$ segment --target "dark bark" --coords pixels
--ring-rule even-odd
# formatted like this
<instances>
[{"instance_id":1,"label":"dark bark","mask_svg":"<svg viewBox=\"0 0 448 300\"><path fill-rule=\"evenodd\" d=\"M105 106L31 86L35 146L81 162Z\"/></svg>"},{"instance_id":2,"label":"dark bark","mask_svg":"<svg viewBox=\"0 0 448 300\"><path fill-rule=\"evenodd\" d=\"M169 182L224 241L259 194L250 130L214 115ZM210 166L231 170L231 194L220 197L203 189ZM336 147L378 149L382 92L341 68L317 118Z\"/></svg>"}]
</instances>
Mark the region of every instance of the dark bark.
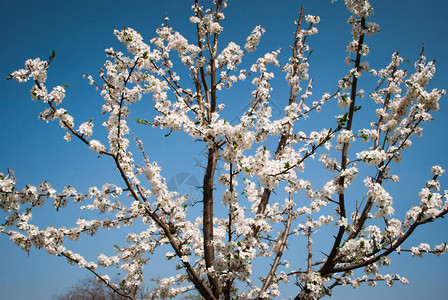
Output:
<instances>
[{"instance_id":1,"label":"dark bark","mask_svg":"<svg viewBox=\"0 0 448 300\"><path fill-rule=\"evenodd\" d=\"M214 176L218 155L218 151L217 146L213 146L208 153L208 161L203 183L203 228L204 256L207 269L213 266L214 259L213 232L213 218L214 214L213 205L214 200L213 197L213 190ZM217 299L221 293L221 287L218 278L212 275L208 275L209 280L214 295Z\"/></svg>"}]
</instances>

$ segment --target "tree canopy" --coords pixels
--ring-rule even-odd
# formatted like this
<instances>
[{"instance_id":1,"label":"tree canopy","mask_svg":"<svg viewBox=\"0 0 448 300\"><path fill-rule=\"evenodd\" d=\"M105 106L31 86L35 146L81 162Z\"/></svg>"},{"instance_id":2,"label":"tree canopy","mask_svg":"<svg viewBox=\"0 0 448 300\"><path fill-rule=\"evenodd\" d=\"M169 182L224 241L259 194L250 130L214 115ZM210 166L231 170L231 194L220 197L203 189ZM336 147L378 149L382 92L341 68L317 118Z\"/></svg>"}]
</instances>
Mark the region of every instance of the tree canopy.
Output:
<instances>
[{"instance_id":1,"label":"tree canopy","mask_svg":"<svg viewBox=\"0 0 448 300\"><path fill-rule=\"evenodd\" d=\"M387 63L375 67L369 63L369 39L381 30L373 20L373 6L366 0L346 0L344 4L350 14L347 28L351 35L346 47L345 68L338 79L324 91L314 88L319 74L313 74L313 40L318 33L320 17L306 13L306 7L298 11L289 45L258 53L265 29L256 25L240 45L225 35L227 1L219 0L203 3L196 0L192 2L189 33L174 27L168 15L148 43L137 30L127 27L113 31L122 46L106 48L107 61L97 74L83 75L103 99L100 115L96 114L78 123L64 100L72 87L68 84L53 84L50 70L58 61L54 50L46 60L39 58L26 60L24 68L10 73L8 79L31 83L31 99L46 108L38 114L40 120L59 123L66 142L93 151L92 157L112 165L103 182L82 191L71 183L57 189L48 181L18 187L16 174L10 168L0 174L0 206L5 217L0 232L25 251L40 249L87 270L115 294L134 300L146 275L157 280L150 298L175 298L194 289L205 299L266 299L289 296L295 299L317 299L337 293L336 287L402 283L409 282L403 275L388 272L386 267L393 263L392 254L411 256L441 255L447 251L446 243L430 245L424 241L409 240L416 230L444 217L448 212L447 194L439 180L445 171L440 165L427 166L426 170L413 170L418 191L410 201L401 184L400 164L413 164L404 158L423 131L423 125L433 120L445 91L430 85L435 72L435 61L426 58L424 45L414 65L395 51ZM164 166L152 157L161 156L171 163L189 154L183 144L199 145L201 159L196 162L202 173L175 173L171 180L164 177ZM103 230L115 230L108 251L100 246L94 258L90 252L86 257L74 242L101 235ZM48 225L37 217L40 209L50 209L56 214L69 210L70 218L56 221L62 226ZM147 269L148 261L165 259L171 269L167 277L158 276L164 270ZM181 193L178 188L183 182L191 187L187 193Z\"/></svg>"}]
</instances>

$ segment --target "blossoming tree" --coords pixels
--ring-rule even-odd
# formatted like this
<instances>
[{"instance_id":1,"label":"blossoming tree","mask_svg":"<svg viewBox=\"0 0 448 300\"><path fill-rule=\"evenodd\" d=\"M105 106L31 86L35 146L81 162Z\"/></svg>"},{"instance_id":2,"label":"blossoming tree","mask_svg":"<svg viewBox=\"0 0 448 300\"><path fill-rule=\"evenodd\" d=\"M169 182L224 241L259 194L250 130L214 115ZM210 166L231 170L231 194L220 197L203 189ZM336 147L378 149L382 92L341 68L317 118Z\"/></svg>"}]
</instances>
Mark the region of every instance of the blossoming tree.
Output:
<instances>
[{"instance_id":1,"label":"blossoming tree","mask_svg":"<svg viewBox=\"0 0 448 300\"><path fill-rule=\"evenodd\" d=\"M195 41L189 41L166 22L156 31L158 35L147 44L139 33L130 28L115 31L116 38L125 45L128 55L111 48L105 49L108 59L97 76L85 75L105 100L101 111L109 117L102 125L108 130L108 138L93 135L93 119L77 125L68 111L61 107L67 86L46 87L47 72L56 54L45 61L38 58L27 60L24 68L11 73L9 78L21 82L32 81L31 98L48 106L38 117L47 122L57 120L64 131L66 142L77 138L100 157L112 163L123 181L92 188L83 194L70 185L58 192L46 181L38 186L16 187L16 178L11 170L0 174L0 205L6 217L0 228L0 232L27 252L32 247L45 249L48 254L64 257L70 262L88 270L119 295L133 300L143 280L143 269L158 247L163 249L166 259L178 262L172 277L160 279L151 297L172 298L194 289L205 299L266 299L280 296L279 286L296 283L295 299L318 299L331 294L335 287L343 285L359 286L363 283L375 286L380 280L391 286L395 280L406 283L407 279L397 274L382 274L381 267L391 264L390 254L400 251L421 257L424 253L440 255L448 251L446 244L431 246L424 243L409 248L403 244L417 228L448 214L448 191L442 192L438 179L445 171L439 166L432 166L430 177L418 195L419 203L410 207L402 220L394 217L393 199L385 187L400 181L393 169L411 145L411 139L422 134L422 124L432 120L431 112L439 109L439 100L446 91L426 88L435 71L434 62L426 60L422 52L411 73L403 69L404 59L394 52L390 64L378 70L371 69L366 59L369 49L366 42L369 36L379 32L379 25L369 21L373 9L367 0L345 0L353 39L347 46L347 72L332 91L316 98L312 93L313 82L308 73L311 52L307 42L318 30L319 17L306 14L303 7L299 13L291 43L289 60L282 65L279 60L280 50L263 54L247 69L242 68L244 55L256 50L265 29L259 26L255 27L243 47L233 42L219 44L227 0L215 0L208 8L193 0L190 20L196 34ZM160 167L144 149L143 143L131 134L130 124L182 132L205 145L207 159L201 185L201 215L197 215L188 196L168 189ZM111 229L143 223L144 231L128 234L125 242L117 241L116 255L98 254L98 261L87 261L81 254L70 251L67 241L76 241L84 235L94 235L101 229ZM41 228L32 223L32 214L50 200L57 210L63 210L70 201L81 204L80 209L98 212L98 217L91 220L80 218L73 227ZM249 78L254 86L246 111L233 122L224 119L225 97L218 97L226 90ZM290 89L281 116L273 117L271 99L273 71L283 75ZM335 119L309 133L300 129L302 120L312 118L330 102L338 102L340 109ZM157 116L152 120L138 119L136 123L128 120L133 103L141 100L145 94L151 94ZM323 185L315 184L304 174L305 164L316 157L330 177ZM377 107L372 122L364 128L354 126L361 109L359 99L366 97ZM313 244L312 239L321 227L331 227L331 244L326 248ZM360 78L369 74L377 78L378 84L365 97ZM118 267L125 275L116 283L107 274L111 267ZM254 274L252 267L258 259L267 264L264 274ZM288 246L298 242L304 246L301 253L288 253ZM365 189L362 195L352 193L352 183L362 183ZM133 143L143 155L142 162L130 150ZM225 173L216 175L218 160L224 163ZM188 74L190 78L181 80L180 74Z\"/></svg>"}]
</instances>

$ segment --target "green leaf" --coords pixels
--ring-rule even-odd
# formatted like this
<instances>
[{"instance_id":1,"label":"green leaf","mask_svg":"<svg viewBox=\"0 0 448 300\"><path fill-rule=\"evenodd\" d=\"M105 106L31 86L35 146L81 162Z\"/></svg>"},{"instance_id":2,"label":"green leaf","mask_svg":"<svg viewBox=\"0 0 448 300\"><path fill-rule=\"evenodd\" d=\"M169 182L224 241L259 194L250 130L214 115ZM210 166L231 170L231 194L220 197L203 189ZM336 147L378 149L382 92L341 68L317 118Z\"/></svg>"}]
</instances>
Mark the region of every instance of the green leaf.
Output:
<instances>
[{"instance_id":1,"label":"green leaf","mask_svg":"<svg viewBox=\"0 0 448 300\"><path fill-rule=\"evenodd\" d=\"M140 119L136 119L136 121L138 124L147 125L152 125L154 124L145 119L144 120Z\"/></svg>"},{"instance_id":2,"label":"green leaf","mask_svg":"<svg viewBox=\"0 0 448 300\"><path fill-rule=\"evenodd\" d=\"M50 63L55 57L55 50L53 50L51 56L50 54L49 58Z\"/></svg>"},{"instance_id":3,"label":"green leaf","mask_svg":"<svg viewBox=\"0 0 448 300\"><path fill-rule=\"evenodd\" d=\"M345 116L340 117L338 120L338 124L340 127L344 127L349 119L348 116L348 112L347 112L343 115Z\"/></svg>"}]
</instances>

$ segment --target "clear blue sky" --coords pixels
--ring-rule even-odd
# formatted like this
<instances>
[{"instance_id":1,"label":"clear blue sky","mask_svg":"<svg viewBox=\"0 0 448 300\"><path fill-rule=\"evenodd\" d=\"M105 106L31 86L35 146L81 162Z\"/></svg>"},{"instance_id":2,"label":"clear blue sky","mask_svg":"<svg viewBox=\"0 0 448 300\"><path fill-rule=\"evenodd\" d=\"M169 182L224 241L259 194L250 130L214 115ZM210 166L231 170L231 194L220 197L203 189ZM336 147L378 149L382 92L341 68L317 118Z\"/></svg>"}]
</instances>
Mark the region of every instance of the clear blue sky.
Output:
<instances>
[{"instance_id":1,"label":"clear blue sky","mask_svg":"<svg viewBox=\"0 0 448 300\"><path fill-rule=\"evenodd\" d=\"M194 32L188 22L192 1L180 0L113 1L59 0L2 0L0 4L1 45L0 86L2 91L0 115L0 172L5 173L7 168L15 170L20 187L29 184L37 185L45 179L58 189L70 183L80 191L86 191L88 187L109 182L120 183L110 159L99 158L76 140L68 144L62 139L64 132L56 125L37 120L37 115L45 107L30 101L29 92L31 85L6 81L7 74L22 67L25 59L39 57L45 59L55 49L56 58L50 69L48 86L70 84L63 106L74 116L77 125L95 116L95 133L102 133L100 109L102 99L81 75L86 72L95 76L105 60L104 49L119 46L113 34L114 29L132 27L140 32L148 43L155 34L155 29L163 22L166 12L170 18L170 25L187 37L192 37ZM314 79L314 96L333 91L339 78L346 72L345 48L350 39L349 26L345 23L348 16L341 0L333 4L328 0L245 0L235 1L229 0L229 6L224 12L226 16L221 46L232 40L243 46L246 37L256 25L262 25L267 30L257 54L283 48L282 62L286 61L293 30L300 6L304 5L306 13L320 15L321 23L318 27L320 34L308 41L314 50L311 62L311 75ZM371 67L379 69L389 63L392 52L399 51L401 56L412 61L417 59L423 41L426 46L425 53L428 59L437 59L437 73L430 86L448 89L448 33L447 2L442 0L408 0L372 1L375 11L373 20L380 24L382 32L366 40L372 50L368 58ZM61 292L88 272L69 265L61 258L51 257L40 251L31 251L29 256L11 243L6 236L0 236L0 299L10 300L27 299L34 300L49 299L52 294ZM405 254L392 256L392 268L383 269L383 273L400 273L412 282L403 288L400 283L391 289L382 284L374 289L367 287L354 290L350 287L335 289L334 299L446 299L445 291L448 278L448 257L412 258ZM436 120L424 128L424 138L416 140L399 174L403 181L400 189L393 192L398 212L416 202L416 193L424 184L431 166L437 163L448 170L447 149L448 106L446 96L442 101L440 111L434 114ZM163 137L164 132L136 126L134 131L142 138L153 160L164 166L163 175L169 180L181 173L188 173L194 178L200 178L201 169L193 166L203 159L200 146L179 134L173 134L169 139ZM448 221L441 220L417 231L416 236L407 246L415 246L422 241L433 245L448 241ZM45 208L40 216L35 213L36 221L43 226L64 226L66 220L76 220L72 210L55 215L53 210ZM86 239L73 246L93 260L103 242L112 242L117 237L112 233L101 234L99 243ZM148 96L138 106L138 112L132 117L151 118L152 100ZM146 274L147 278L167 275L155 260ZM280 91L271 100L280 107L284 92ZM238 96L239 101L249 100L248 90ZM440 180L448 190L447 174ZM372 90L372 86L363 86L366 91ZM255 59L256 55L250 55L247 60ZM179 190L190 191L185 185ZM174 143L178 137L181 143Z\"/></svg>"}]
</instances>

